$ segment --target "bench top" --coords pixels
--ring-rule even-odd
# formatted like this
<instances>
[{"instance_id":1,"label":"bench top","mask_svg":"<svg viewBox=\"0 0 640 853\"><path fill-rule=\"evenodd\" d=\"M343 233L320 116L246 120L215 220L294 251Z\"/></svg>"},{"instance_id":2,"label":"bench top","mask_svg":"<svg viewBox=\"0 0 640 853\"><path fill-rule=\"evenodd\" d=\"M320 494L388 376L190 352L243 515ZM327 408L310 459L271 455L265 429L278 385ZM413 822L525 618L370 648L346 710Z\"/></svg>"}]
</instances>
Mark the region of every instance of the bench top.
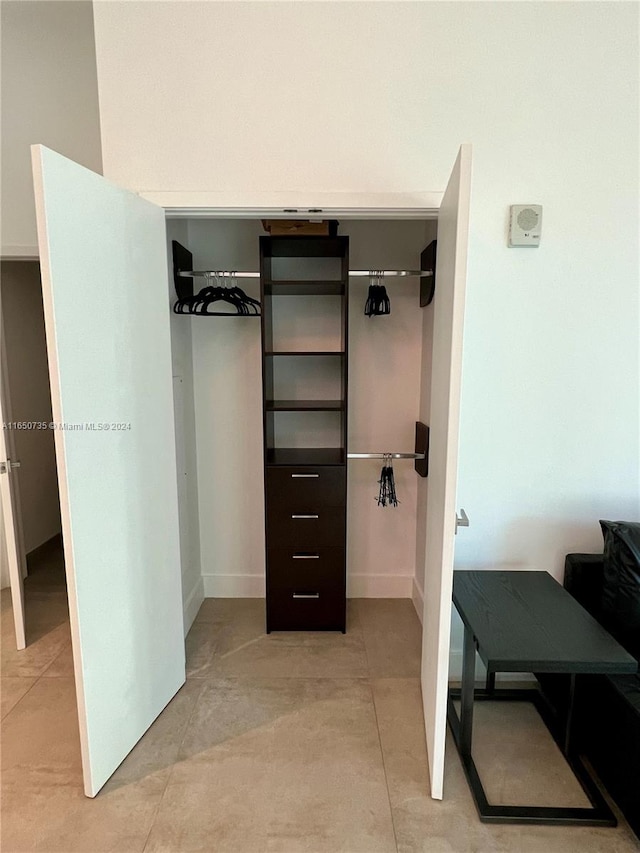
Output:
<instances>
[{"instance_id":1,"label":"bench top","mask_svg":"<svg viewBox=\"0 0 640 853\"><path fill-rule=\"evenodd\" d=\"M546 571L498 571L458 570L454 573L453 601L464 623L472 632L476 640L479 653L489 672L536 672L614 674L638 672L638 662Z\"/></svg>"}]
</instances>

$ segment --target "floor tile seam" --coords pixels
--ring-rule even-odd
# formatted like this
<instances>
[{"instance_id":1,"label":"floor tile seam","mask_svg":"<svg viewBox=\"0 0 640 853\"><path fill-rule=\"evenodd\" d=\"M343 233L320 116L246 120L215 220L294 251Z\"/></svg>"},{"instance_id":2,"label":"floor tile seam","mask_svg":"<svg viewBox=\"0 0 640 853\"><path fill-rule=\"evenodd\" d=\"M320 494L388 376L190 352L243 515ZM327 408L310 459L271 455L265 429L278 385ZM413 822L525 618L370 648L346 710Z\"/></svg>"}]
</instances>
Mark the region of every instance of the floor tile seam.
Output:
<instances>
[{"instance_id":1,"label":"floor tile seam","mask_svg":"<svg viewBox=\"0 0 640 853\"><path fill-rule=\"evenodd\" d=\"M42 675L37 676L0 676L0 680L3 677L15 677L34 678L34 680L30 687L27 690L18 700L7 713L7 714L2 717L1 722L4 722L14 711L31 691L42 677Z\"/></svg>"},{"instance_id":2,"label":"floor tile seam","mask_svg":"<svg viewBox=\"0 0 640 853\"><path fill-rule=\"evenodd\" d=\"M167 775L167 780L161 794L155 807L148 831L144 840L144 843L141 849L140 853L144 853L147 849L154 826L157 819L162 801L166 792L171 774L171 769Z\"/></svg>"},{"instance_id":3,"label":"floor tile seam","mask_svg":"<svg viewBox=\"0 0 640 853\"><path fill-rule=\"evenodd\" d=\"M39 678L43 677L58 659L69 647L72 647L72 642L70 639L69 642L65 644L49 663L45 667L38 677ZM66 677L64 676L50 676L53 677ZM73 648L72 651L73 654Z\"/></svg>"},{"instance_id":4,"label":"floor tile seam","mask_svg":"<svg viewBox=\"0 0 640 853\"><path fill-rule=\"evenodd\" d=\"M312 675L273 676L269 675L229 675L223 673L203 676L188 675L187 680L200 681L219 681L223 680L244 681L299 681L303 680L308 681L353 681L386 680L378 677L373 677L368 674L360 675L322 675L318 676Z\"/></svg>"},{"instance_id":5,"label":"floor tile seam","mask_svg":"<svg viewBox=\"0 0 640 853\"><path fill-rule=\"evenodd\" d=\"M399 851L398 842L394 814L394 809L391 800L391 796L383 747L374 692L372 680L371 677L368 682L376 725L376 729L378 736L378 742L382 764L387 795L389 806L389 811L396 850L396 853Z\"/></svg>"},{"instance_id":6,"label":"floor tile seam","mask_svg":"<svg viewBox=\"0 0 640 853\"><path fill-rule=\"evenodd\" d=\"M180 755L187 731L191 723L195 710L204 690L204 683L199 686L199 691L189 714L177 747L175 761L172 762L161 794L158 799L146 838L141 853L146 851L152 832L159 814L163 799L168 789L175 767L180 761ZM203 681L205 679L198 679Z\"/></svg>"},{"instance_id":7,"label":"floor tile seam","mask_svg":"<svg viewBox=\"0 0 640 853\"><path fill-rule=\"evenodd\" d=\"M362 645L364 652L368 676L372 678L371 667L367 643L367 632L365 629L364 622L362 619L360 622L360 630L362 641Z\"/></svg>"}]
</instances>

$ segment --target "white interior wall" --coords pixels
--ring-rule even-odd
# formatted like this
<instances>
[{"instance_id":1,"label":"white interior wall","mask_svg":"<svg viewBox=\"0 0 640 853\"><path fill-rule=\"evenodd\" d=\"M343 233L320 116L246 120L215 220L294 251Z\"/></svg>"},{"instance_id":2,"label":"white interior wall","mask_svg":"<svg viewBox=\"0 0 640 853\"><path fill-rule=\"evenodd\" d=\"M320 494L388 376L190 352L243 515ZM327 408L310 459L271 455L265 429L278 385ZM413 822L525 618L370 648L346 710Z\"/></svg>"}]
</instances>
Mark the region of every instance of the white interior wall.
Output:
<instances>
[{"instance_id":1,"label":"white interior wall","mask_svg":"<svg viewBox=\"0 0 640 853\"><path fill-rule=\"evenodd\" d=\"M105 174L137 190L291 191L311 199L316 192L443 190L460 141L474 143L474 166L460 441L459 500L472 521L456 540L457 566L547 569L560 578L565 552L601 549L597 517L638 517L640 493L638 313L638 5L629 3L377 2L337 3L123 3L97 1L95 15ZM505 238L509 204L525 202L544 204L542 242L538 249L508 249Z\"/></svg>"},{"instance_id":2,"label":"white interior wall","mask_svg":"<svg viewBox=\"0 0 640 853\"><path fill-rule=\"evenodd\" d=\"M167 220L167 260L169 271L169 288L167 308L171 312L170 320L178 486L181 570L185 637L194 620L204 597L200 558L200 532L194 394L194 380L191 323L173 313L171 308L176 298L173 279L173 267L171 241L175 239L184 245L188 244L188 224L186 220Z\"/></svg>"},{"instance_id":3,"label":"white interior wall","mask_svg":"<svg viewBox=\"0 0 640 853\"><path fill-rule=\"evenodd\" d=\"M355 452L414 452L415 423L419 418L423 317L419 302L419 278L384 281L391 303L391 315L369 318L364 313L369 281L353 277L350 282L349 326L349 450ZM411 597L416 565L416 539L418 478L412 460L397 460L393 463L399 507L383 509L377 505L381 460L351 460L349 464L348 521L348 595L355 597ZM420 269L420 254L427 244L427 224L423 221L343 221L340 233L350 234L350 268L355 269Z\"/></svg>"},{"instance_id":4,"label":"white interior wall","mask_svg":"<svg viewBox=\"0 0 640 853\"><path fill-rule=\"evenodd\" d=\"M15 429L12 436L16 458L20 461L20 467L13 475L18 477L20 504L25 552L28 553L61 532L61 525L53 431L48 428L52 415L42 296L39 265L35 262L21 261L3 262L0 267L2 311L7 363L7 376L11 409L8 415L11 421L41 425L30 429Z\"/></svg>"},{"instance_id":5,"label":"white interior wall","mask_svg":"<svg viewBox=\"0 0 640 853\"><path fill-rule=\"evenodd\" d=\"M102 167L92 2L88 0L2 0L0 7L1 105L2 132L1 141L2 162L1 167L2 198L1 257L38 257L30 147L32 143L41 143L100 173Z\"/></svg>"},{"instance_id":6,"label":"white interior wall","mask_svg":"<svg viewBox=\"0 0 640 853\"><path fill-rule=\"evenodd\" d=\"M264 594L264 519L260 325L257 319L178 317L173 321L192 328L201 552L205 594L209 596L260 596ZM393 313L386 317L368 318L363 314L369 280L350 280L349 399L349 449L355 451L412 451L420 394L422 316L419 306L419 280L388 282ZM394 463L400 507L383 509L376 505L381 461L352 460L349 464L348 529L348 595L410 597L415 570L417 476L410 460ZM342 221L339 233L350 236L350 268L403 268L419 266L419 255L425 245L425 222L370 222ZM259 269L258 236L264 232L259 221L194 219L189 221L187 247L193 252L194 269ZM314 299L313 313L305 315L305 299L294 297L277 298L276 349L339 348L335 338L335 311ZM329 369L313 379L314 390L297 396L330 394L331 377ZM253 297L259 297L258 283L247 280L240 283ZM281 372L279 382L294 391L293 380ZM291 415L291 430L295 430L304 416ZM321 431L313 438L319 442L327 433Z\"/></svg>"},{"instance_id":7,"label":"white interior wall","mask_svg":"<svg viewBox=\"0 0 640 853\"><path fill-rule=\"evenodd\" d=\"M0 590L10 586L10 582L8 558L6 547L2 502L0 497Z\"/></svg>"},{"instance_id":8,"label":"white interior wall","mask_svg":"<svg viewBox=\"0 0 640 853\"><path fill-rule=\"evenodd\" d=\"M176 318L178 322L191 326L192 332L201 560L205 597L260 596L264 594L264 519L262 457L262 415L260 319L185 317ZM258 245L259 223L246 221L189 220L187 247L192 253L194 269L258 269ZM259 284L255 281L240 284L253 298L259 298ZM194 279L194 288L204 287L204 279Z\"/></svg>"}]
</instances>

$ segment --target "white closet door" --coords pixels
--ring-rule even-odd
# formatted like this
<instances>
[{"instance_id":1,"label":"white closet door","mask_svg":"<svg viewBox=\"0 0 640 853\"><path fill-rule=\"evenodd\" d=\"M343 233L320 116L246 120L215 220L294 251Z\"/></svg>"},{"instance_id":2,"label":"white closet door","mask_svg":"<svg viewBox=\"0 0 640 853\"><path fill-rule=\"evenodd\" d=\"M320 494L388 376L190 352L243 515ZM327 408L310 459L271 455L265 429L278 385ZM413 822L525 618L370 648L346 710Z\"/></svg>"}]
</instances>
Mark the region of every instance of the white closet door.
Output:
<instances>
[{"instance_id":1,"label":"white closet door","mask_svg":"<svg viewBox=\"0 0 640 853\"><path fill-rule=\"evenodd\" d=\"M95 795L184 682L185 671L166 254L164 211L40 145L32 150L46 328L64 544L85 789L87 796Z\"/></svg>"},{"instance_id":2,"label":"white closet door","mask_svg":"<svg viewBox=\"0 0 640 853\"><path fill-rule=\"evenodd\" d=\"M0 560L7 559L16 642L17 650L23 650L26 646L25 615L23 577L24 555L21 545L18 522L19 505L15 485L15 472L13 467L16 463L8 446L9 433L0 425L0 522L2 526L0 546L5 552L0 554ZM0 368L0 418L2 425L11 419L6 402L6 364L3 340L0 344L0 349L2 356L2 364ZM0 334L2 334L2 318L0 313Z\"/></svg>"},{"instance_id":3,"label":"white closet door","mask_svg":"<svg viewBox=\"0 0 640 853\"><path fill-rule=\"evenodd\" d=\"M463 328L468 242L471 172L471 145L463 145L460 149L438 214L437 255L430 412L430 436L426 539L422 661L421 679L432 798L442 799L444 766L454 545Z\"/></svg>"}]
</instances>

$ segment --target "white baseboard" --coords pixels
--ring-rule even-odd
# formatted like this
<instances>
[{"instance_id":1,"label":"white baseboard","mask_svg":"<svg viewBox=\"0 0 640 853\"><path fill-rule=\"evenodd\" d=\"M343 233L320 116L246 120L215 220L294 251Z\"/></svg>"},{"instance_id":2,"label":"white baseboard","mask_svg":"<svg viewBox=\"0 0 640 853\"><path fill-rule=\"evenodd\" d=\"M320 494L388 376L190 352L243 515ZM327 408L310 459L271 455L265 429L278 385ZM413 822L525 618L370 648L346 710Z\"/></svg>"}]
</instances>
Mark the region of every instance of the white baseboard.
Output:
<instances>
[{"instance_id":1,"label":"white baseboard","mask_svg":"<svg viewBox=\"0 0 640 853\"><path fill-rule=\"evenodd\" d=\"M184 636L186 636L190 629L201 606L204 599L204 588L201 576L196 582L183 604L184 624Z\"/></svg>"},{"instance_id":2,"label":"white baseboard","mask_svg":"<svg viewBox=\"0 0 640 853\"><path fill-rule=\"evenodd\" d=\"M462 660L463 654L462 649L451 649L449 656L449 681L460 682L462 673ZM535 676L531 673L516 672L512 673L496 673L496 682L515 682L536 684ZM476 682L481 682L485 680L486 676L486 670L484 665L478 656L476 656L476 673L475 678Z\"/></svg>"},{"instance_id":3,"label":"white baseboard","mask_svg":"<svg viewBox=\"0 0 640 853\"><path fill-rule=\"evenodd\" d=\"M248 574L244 575L219 575L209 574L203 575L204 593L205 598L265 598L265 575Z\"/></svg>"},{"instance_id":4,"label":"white baseboard","mask_svg":"<svg viewBox=\"0 0 640 853\"><path fill-rule=\"evenodd\" d=\"M23 261L28 260L39 261L39 247L36 245L2 245L0 252L1 260L12 260Z\"/></svg>"},{"instance_id":5,"label":"white baseboard","mask_svg":"<svg viewBox=\"0 0 640 853\"><path fill-rule=\"evenodd\" d=\"M420 588L415 578L414 577L412 584L412 593L411 598L419 620L422 625L423 619L424 597L423 592Z\"/></svg>"},{"instance_id":6,"label":"white baseboard","mask_svg":"<svg viewBox=\"0 0 640 853\"><path fill-rule=\"evenodd\" d=\"M347 574L347 598L411 598L413 576L388 575Z\"/></svg>"}]
</instances>

